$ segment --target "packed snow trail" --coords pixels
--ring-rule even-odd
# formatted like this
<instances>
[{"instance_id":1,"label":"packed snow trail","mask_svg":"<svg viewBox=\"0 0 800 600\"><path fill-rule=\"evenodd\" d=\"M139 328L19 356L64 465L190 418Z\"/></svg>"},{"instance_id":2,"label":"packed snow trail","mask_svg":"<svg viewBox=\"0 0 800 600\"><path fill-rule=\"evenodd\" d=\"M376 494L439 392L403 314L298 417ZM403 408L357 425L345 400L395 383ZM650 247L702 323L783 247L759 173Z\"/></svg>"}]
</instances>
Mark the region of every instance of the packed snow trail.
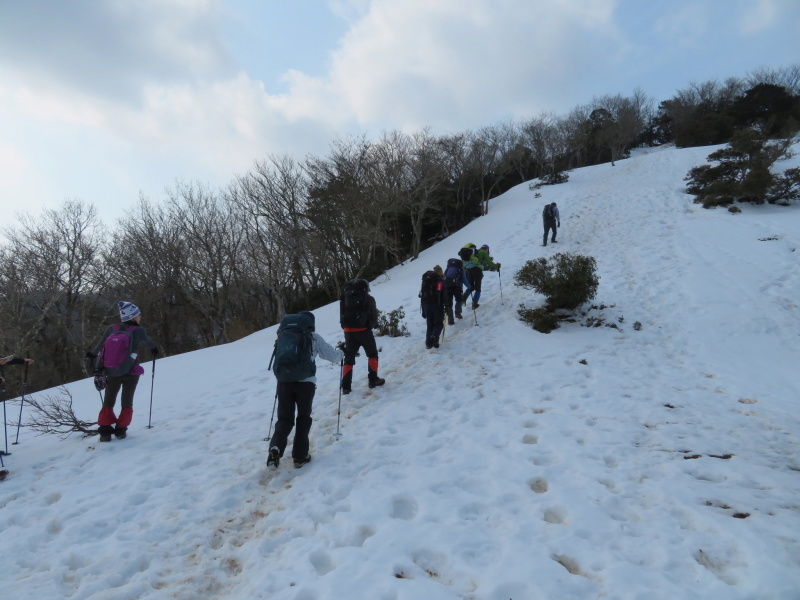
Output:
<instances>
[{"instance_id":1,"label":"packed snow trail","mask_svg":"<svg viewBox=\"0 0 800 600\"><path fill-rule=\"evenodd\" d=\"M658 149L617 163L573 171L567 184L543 188L537 200L524 184L492 202L490 213L411 262L392 270L371 285L381 311L403 306L411 337L378 340L385 387L367 390L365 357L357 359L352 394L342 397L341 439L336 442L338 367L320 361L311 440L314 461L297 471L284 461L276 472L267 470L265 437L274 396L274 379L267 369L275 327L231 344L159 361L152 431L145 429L147 396L141 389L129 438L107 444L24 435L14 457L14 474L0 488L2 582L7 597L112 600L184 598L326 600L335 598L512 600L615 598L659 600L693 598L797 600L800 587L799 433L794 368L800 356L797 249L800 244L800 212L794 207L747 207L742 215L699 209L683 192L683 176L713 149ZM518 304L539 305L543 298L513 285L513 273L529 259L564 251L596 257L601 288L581 319L545 336L519 323ZM498 273L485 273L478 328L469 310L448 331L440 350L426 350L417 296L422 272L449 259L465 242L487 243L502 268L502 304ZM541 248L541 206L556 200L563 216L557 244ZM69 385L79 412L92 419L99 404L90 380ZM318 332L332 344L341 338L336 304L315 311ZM601 327L581 327L591 315Z\"/></svg>"}]
</instances>

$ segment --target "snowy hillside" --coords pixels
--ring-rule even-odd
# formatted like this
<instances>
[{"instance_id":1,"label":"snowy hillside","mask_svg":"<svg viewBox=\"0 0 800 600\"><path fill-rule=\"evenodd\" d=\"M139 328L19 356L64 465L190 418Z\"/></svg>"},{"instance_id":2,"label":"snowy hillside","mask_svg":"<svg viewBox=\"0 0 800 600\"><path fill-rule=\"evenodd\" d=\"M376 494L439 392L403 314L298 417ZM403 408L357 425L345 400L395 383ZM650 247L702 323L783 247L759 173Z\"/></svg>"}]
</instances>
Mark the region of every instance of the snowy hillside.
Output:
<instances>
[{"instance_id":1,"label":"snowy hillside","mask_svg":"<svg viewBox=\"0 0 800 600\"><path fill-rule=\"evenodd\" d=\"M540 200L524 184L492 202L489 215L372 283L373 293L384 312L404 305L410 338L378 338L385 387L368 391L366 358L357 359L352 395L342 398L341 439L336 442L338 367L320 361L311 440L312 463L296 471L286 462L275 472L264 468L275 381L266 368L275 328L226 346L158 360L153 380L149 364L138 388L129 439L99 445L95 439L38 437L24 431L5 463L12 473L0 486L0 588L7 599L442 600L646 599L795 600L800 599L800 473L798 400L800 345L800 209L744 206L742 215L699 209L683 192L683 175L714 149L654 149L617 163L573 171L567 184L542 189ZM515 308L544 299L513 285L513 274L528 259L567 250L596 257L601 282L592 315L618 327L567 325L547 336L520 324ZM465 242L488 243L503 274L487 273L476 327L471 310L447 332L441 349L427 351L416 296L422 272L451 258ZM94 421L101 402L90 380L69 385L79 417ZM563 220L558 244L541 247L541 207L556 200ZM336 305L315 311L318 331L332 344L342 338ZM146 429L151 382L154 386L153 429Z\"/></svg>"}]
</instances>

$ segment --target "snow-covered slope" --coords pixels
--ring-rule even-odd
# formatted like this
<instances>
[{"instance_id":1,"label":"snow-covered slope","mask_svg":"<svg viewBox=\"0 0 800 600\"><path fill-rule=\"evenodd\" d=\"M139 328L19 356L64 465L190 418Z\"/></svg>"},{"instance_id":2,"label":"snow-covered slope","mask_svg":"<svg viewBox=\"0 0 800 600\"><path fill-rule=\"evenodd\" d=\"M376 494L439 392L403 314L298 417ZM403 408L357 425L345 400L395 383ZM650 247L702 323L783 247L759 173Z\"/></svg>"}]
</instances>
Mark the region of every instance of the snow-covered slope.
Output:
<instances>
[{"instance_id":1,"label":"snow-covered slope","mask_svg":"<svg viewBox=\"0 0 800 600\"><path fill-rule=\"evenodd\" d=\"M337 441L338 366L320 362L312 432L313 463L297 471L285 464L276 472L265 470L266 442L276 385L266 367L275 333L272 328L230 345L159 360L153 380L149 365L138 389L129 439L100 445L95 439L36 437L26 430L6 461L13 474L0 485L0 586L3 598L120 600L145 599L439 600L638 599L799 599L800 590L800 470L797 366L800 362L800 209L744 206L742 215L700 209L683 192L683 176L713 149L666 149L638 152L632 159L571 172L568 184L543 189L539 200L523 184L492 202L489 215L373 283L373 293L384 312L404 305L411 337L379 340L385 388L367 390L365 358L358 359L353 394L342 398L341 439ZM596 257L601 281L592 314L617 328L568 324L549 335L537 333L517 320L516 306L541 304L543 298L513 285L513 273L531 258L567 250ZM439 350L426 351L416 296L422 271L444 262L469 241L489 244L503 274L487 273L476 326L471 312L451 328ZM541 206L556 200L563 216L558 246L541 247ZM69 385L79 417L93 421L101 401L90 380ZM317 330L331 343L341 339L336 305L316 310ZM151 383L153 387L153 429L146 429Z\"/></svg>"}]
</instances>

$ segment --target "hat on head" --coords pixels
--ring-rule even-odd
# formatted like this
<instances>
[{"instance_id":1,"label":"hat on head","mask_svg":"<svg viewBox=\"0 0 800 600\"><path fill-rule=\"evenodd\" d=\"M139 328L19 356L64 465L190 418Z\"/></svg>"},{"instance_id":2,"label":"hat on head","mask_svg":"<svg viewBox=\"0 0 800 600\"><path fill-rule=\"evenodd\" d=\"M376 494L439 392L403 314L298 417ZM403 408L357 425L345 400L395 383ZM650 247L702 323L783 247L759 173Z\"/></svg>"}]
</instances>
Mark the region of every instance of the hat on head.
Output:
<instances>
[{"instance_id":1,"label":"hat on head","mask_svg":"<svg viewBox=\"0 0 800 600\"><path fill-rule=\"evenodd\" d=\"M433 269L433 271L439 275L442 275L443 273L442 267L439 265L435 265Z\"/></svg>"},{"instance_id":2,"label":"hat on head","mask_svg":"<svg viewBox=\"0 0 800 600\"><path fill-rule=\"evenodd\" d=\"M137 316L142 314L140 310L134 303L123 301L119 301L117 305L119 310L120 318L122 322L126 322L132 320Z\"/></svg>"},{"instance_id":3,"label":"hat on head","mask_svg":"<svg viewBox=\"0 0 800 600\"><path fill-rule=\"evenodd\" d=\"M481 249L483 249L487 251L488 253L489 249L489 246L486 244L485 244L481 246Z\"/></svg>"},{"instance_id":4,"label":"hat on head","mask_svg":"<svg viewBox=\"0 0 800 600\"><path fill-rule=\"evenodd\" d=\"M315 327L315 318L314 314L310 311L302 311L297 314L307 316L311 321L313 330Z\"/></svg>"}]
</instances>

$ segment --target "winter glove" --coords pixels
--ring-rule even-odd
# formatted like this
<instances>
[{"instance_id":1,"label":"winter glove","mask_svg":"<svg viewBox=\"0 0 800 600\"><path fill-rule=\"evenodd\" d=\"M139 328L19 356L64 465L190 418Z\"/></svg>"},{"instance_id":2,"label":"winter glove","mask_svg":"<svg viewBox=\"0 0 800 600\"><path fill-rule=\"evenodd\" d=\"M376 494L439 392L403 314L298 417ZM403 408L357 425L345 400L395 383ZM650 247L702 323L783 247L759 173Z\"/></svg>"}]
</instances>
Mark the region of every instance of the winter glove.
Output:
<instances>
[{"instance_id":1,"label":"winter glove","mask_svg":"<svg viewBox=\"0 0 800 600\"><path fill-rule=\"evenodd\" d=\"M335 347L343 352L344 352L345 348L345 342L343 341L339 341Z\"/></svg>"},{"instance_id":2,"label":"winter glove","mask_svg":"<svg viewBox=\"0 0 800 600\"><path fill-rule=\"evenodd\" d=\"M94 359L98 356L90 351L87 351L85 355L87 359L93 360Z\"/></svg>"},{"instance_id":3,"label":"winter glove","mask_svg":"<svg viewBox=\"0 0 800 600\"><path fill-rule=\"evenodd\" d=\"M501 265L501 263L497 263L497 271L500 271Z\"/></svg>"},{"instance_id":4,"label":"winter glove","mask_svg":"<svg viewBox=\"0 0 800 600\"><path fill-rule=\"evenodd\" d=\"M156 347L151 349L151 353L154 359L155 358L159 355L159 349Z\"/></svg>"}]
</instances>

